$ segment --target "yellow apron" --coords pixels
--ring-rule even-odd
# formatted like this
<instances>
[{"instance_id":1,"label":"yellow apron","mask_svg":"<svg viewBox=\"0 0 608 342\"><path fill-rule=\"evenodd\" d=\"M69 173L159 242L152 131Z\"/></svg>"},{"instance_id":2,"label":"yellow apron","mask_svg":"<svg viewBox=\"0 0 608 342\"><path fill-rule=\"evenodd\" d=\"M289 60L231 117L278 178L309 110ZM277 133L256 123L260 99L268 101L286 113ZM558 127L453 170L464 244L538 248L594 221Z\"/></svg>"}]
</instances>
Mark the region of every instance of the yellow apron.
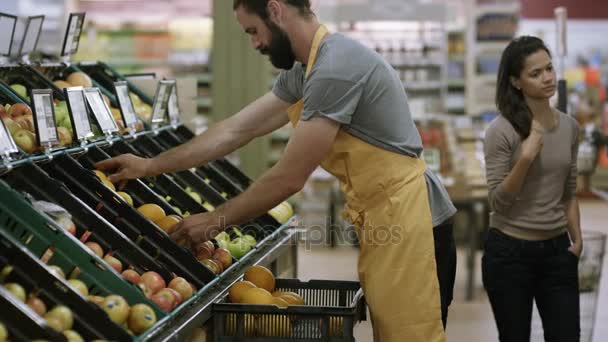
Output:
<instances>
[{"instance_id":1,"label":"yellow apron","mask_svg":"<svg viewBox=\"0 0 608 342\"><path fill-rule=\"evenodd\" d=\"M426 166L422 160L391 152L374 146L341 130L338 133L330 152L321 166L339 180L346 199L345 217L355 225L360 243L360 254L358 262L359 277L371 314L375 342L437 342L446 341L441 319L440 297L435 260L432 222L424 173ZM322 25L315 34L308 61L305 77L309 75L315 62L319 47L328 30ZM301 100L288 109L288 116L294 128L298 123L305 102Z\"/></svg>"}]
</instances>

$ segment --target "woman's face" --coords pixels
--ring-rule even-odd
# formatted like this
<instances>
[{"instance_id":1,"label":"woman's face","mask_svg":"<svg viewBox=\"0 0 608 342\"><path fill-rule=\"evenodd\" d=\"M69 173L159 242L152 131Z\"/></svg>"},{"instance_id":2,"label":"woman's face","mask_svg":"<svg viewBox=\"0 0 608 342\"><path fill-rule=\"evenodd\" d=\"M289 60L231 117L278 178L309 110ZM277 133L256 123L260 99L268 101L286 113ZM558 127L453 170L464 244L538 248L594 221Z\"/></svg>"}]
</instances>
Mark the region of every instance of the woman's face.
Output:
<instances>
[{"instance_id":1,"label":"woman's face","mask_svg":"<svg viewBox=\"0 0 608 342\"><path fill-rule=\"evenodd\" d=\"M514 87L522 91L524 96L535 99L549 99L556 93L556 75L550 56L546 51L542 49L530 55L525 59L524 66L519 78L512 78L511 82Z\"/></svg>"}]
</instances>

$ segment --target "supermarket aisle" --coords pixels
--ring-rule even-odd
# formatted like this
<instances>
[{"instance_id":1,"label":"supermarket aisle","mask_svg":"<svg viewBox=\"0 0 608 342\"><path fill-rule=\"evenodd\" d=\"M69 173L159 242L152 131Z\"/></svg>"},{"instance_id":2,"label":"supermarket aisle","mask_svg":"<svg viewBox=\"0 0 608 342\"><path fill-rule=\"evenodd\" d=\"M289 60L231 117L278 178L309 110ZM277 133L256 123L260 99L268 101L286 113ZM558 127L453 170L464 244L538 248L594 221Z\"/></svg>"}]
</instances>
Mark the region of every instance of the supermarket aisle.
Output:
<instances>
[{"instance_id":1,"label":"supermarket aisle","mask_svg":"<svg viewBox=\"0 0 608 342\"><path fill-rule=\"evenodd\" d=\"M481 252L478 256L476 287L474 300L470 302L464 302L466 268L464 268L464 250L459 250L458 270L455 291L455 298L450 310L447 336L449 341L458 342L486 342L497 341L497 335L491 309L481 283L480 262ZM342 247L334 249L319 247L307 248L301 245L299 253L299 279L328 279L351 280L356 279L356 261L357 253L356 249L349 247ZM608 203L596 201L586 201L581 204L582 229L601 231L608 234ZM608 322L608 316L608 274L608 262L604 262L603 268L604 280L601 284L596 322ZM369 322L362 322L355 331L358 342L372 342L371 326ZM608 326L604 324L596 324L594 342L608 341Z\"/></svg>"}]
</instances>

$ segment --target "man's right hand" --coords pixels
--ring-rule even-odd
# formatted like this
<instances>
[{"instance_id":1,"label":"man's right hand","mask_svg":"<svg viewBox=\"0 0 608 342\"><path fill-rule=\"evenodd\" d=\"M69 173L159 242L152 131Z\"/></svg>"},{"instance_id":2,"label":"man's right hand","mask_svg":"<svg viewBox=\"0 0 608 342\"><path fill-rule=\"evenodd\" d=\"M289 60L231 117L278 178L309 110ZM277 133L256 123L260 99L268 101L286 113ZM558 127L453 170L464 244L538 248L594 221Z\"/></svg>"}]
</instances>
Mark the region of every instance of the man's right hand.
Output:
<instances>
[{"instance_id":1,"label":"man's right hand","mask_svg":"<svg viewBox=\"0 0 608 342\"><path fill-rule=\"evenodd\" d=\"M117 183L123 180L136 179L153 175L152 166L152 160L147 158L143 158L130 154L124 154L117 157L96 163L95 166L98 170L105 171L109 171L114 172L108 176L109 181L113 183Z\"/></svg>"},{"instance_id":2,"label":"man's right hand","mask_svg":"<svg viewBox=\"0 0 608 342\"><path fill-rule=\"evenodd\" d=\"M526 159L527 161L531 162L535 159L538 154L542 149L543 145L543 136L544 130L536 120L533 120L532 125L529 136L523 141L521 151L521 157Z\"/></svg>"}]
</instances>

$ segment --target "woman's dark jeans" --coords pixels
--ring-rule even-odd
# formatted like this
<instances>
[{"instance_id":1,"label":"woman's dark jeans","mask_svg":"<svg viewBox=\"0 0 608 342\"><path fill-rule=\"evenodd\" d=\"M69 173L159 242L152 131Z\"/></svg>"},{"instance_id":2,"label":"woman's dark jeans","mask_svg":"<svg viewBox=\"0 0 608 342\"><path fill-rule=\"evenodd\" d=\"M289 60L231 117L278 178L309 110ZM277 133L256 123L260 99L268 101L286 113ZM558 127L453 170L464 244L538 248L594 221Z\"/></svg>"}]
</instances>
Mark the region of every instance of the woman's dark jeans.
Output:
<instances>
[{"instance_id":1,"label":"woman's dark jeans","mask_svg":"<svg viewBox=\"0 0 608 342\"><path fill-rule=\"evenodd\" d=\"M530 340L531 323L533 300L535 301L541 318L546 342L579 342L580 334L578 272L578 258L568 250L570 243L568 235L564 234L550 240L538 241L520 240L509 236L496 229L490 229L485 242L485 250L482 262L483 283L491 303L501 342L526 342Z\"/></svg>"}]
</instances>

